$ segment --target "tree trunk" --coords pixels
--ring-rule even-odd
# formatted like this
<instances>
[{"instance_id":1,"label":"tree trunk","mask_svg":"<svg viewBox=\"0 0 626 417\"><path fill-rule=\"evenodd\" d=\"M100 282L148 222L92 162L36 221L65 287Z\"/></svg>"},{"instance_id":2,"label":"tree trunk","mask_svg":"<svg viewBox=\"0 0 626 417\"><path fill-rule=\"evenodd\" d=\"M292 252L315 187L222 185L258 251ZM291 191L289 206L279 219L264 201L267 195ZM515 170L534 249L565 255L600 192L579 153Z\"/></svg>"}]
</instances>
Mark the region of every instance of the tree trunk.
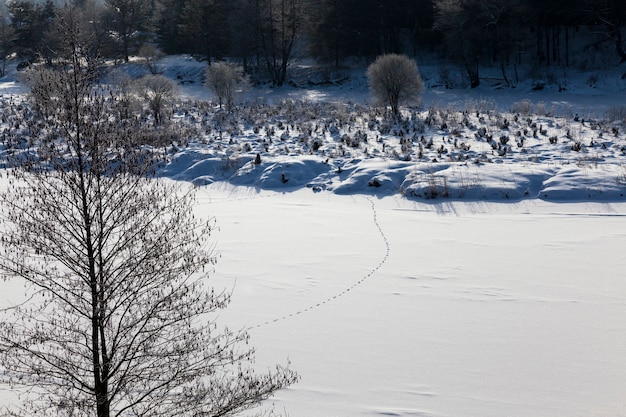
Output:
<instances>
[{"instance_id":1,"label":"tree trunk","mask_svg":"<svg viewBox=\"0 0 626 417\"><path fill-rule=\"evenodd\" d=\"M538 62L541 63L543 62L543 51L542 32L540 27L537 27L536 36L536 47L537 55L536 57Z\"/></svg>"},{"instance_id":2,"label":"tree trunk","mask_svg":"<svg viewBox=\"0 0 626 417\"><path fill-rule=\"evenodd\" d=\"M620 64L626 62L626 52L623 46L623 37L620 25L615 25L611 26L610 31L612 32L611 35L614 40L615 44L615 49L617 54L620 59Z\"/></svg>"},{"instance_id":3,"label":"tree trunk","mask_svg":"<svg viewBox=\"0 0 626 417\"><path fill-rule=\"evenodd\" d=\"M480 84L478 58L472 58L468 59L464 58L465 67L470 81L470 88L477 88Z\"/></svg>"},{"instance_id":4,"label":"tree trunk","mask_svg":"<svg viewBox=\"0 0 626 417\"><path fill-rule=\"evenodd\" d=\"M569 67L569 28L567 25L565 28L565 63L566 67Z\"/></svg>"},{"instance_id":5,"label":"tree trunk","mask_svg":"<svg viewBox=\"0 0 626 417\"><path fill-rule=\"evenodd\" d=\"M561 63L560 48L560 38L561 34L560 27L556 26L554 26L552 30L552 41L553 57L553 61L556 65Z\"/></svg>"},{"instance_id":6,"label":"tree trunk","mask_svg":"<svg viewBox=\"0 0 626 417\"><path fill-rule=\"evenodd\" d=\"M130 48L130 42L128 37L127 36L123 36L123 54L125 62L127 63L129 62Z\"/></svg>"},{"instance_id":7,"label":"tree trunk","mask_svg":"<svg viewBox=\"0 0 626 417\"><path fill-rule=\"evenodd\" d=\"M549 25L547 24L543 27L545 37L544 42L545 40L545 49L546 65L549 66L551 65L550 44L550 34Z\"/></svg>"},{"instance_id":8,"label":"tree trunk","mask_svg":"<svg viewBox=\"0 0 626 417\"><path fill-rule=\"evenodd\" d=\"M100 383L105 386L99 389L103 394L98 394L97 401L97 417L110 417L110 405L108 399L108 388L106 383Z\"/></svg>"}]
</instances>

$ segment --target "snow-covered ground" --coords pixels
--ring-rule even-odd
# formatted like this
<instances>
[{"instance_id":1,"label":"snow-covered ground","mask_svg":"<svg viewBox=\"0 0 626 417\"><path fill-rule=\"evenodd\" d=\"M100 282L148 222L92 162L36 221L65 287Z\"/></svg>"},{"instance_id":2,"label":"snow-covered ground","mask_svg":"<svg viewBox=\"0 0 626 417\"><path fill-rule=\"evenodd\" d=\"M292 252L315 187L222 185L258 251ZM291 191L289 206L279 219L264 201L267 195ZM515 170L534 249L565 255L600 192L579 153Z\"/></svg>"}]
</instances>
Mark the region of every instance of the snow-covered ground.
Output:
<instances>
[{"instance_id":1,"label":"snow-covered ground","mask_svg":"<svg viewBox=\"0 0 626 417\"><path fill-rule=\"evenodd\" d=\"M623 278L626 204L567 203L557 204L534 200L515 203L454 202L432 204L408 201L399 197L373 198L301 191L283 194L214 185L200 188L199 212L216 216L220 229L215 237L221 256L213 281L217 287L235 288L232 305L222 313L222 321L240 329L249 327L261 367L289 359L302 378L300 383L278 394L274 402L278 411L285 409L290 416L324 417L405 416L458 417L521 417L626 416L626 283Z\"/></svg>"},{"instance_id":2,"label":"snow-covered ground","mask_svg":"<svg viewBox=\"0 0 626 417\"><path fill-rule=\"evenodd\" d=\"M479 417L613 417L626 416L626 285L623 279L626 203L556 203L530 199L515 203L479 202L415 202L396 195L380 198L357 195L343 196L306 190L280 193L222 184L198 187L197 213L216 217L219 228L213 236L220 257L211 281L216 288L234 290L232 304L220 314L219 322L234 328L249 328L260 369L289 361L302 380L264 404L291 417L366 416ZM12 286L21 294L19 283L3 283L2 307L16 299ZM13 397L5 392L4 405Z\"/></svg>"},{"instance_id":3,"label":"snow-covered ground","mask_svg":"<svg viewBox=\"0 0 626 417\"><path fill-rule=\"evenodd\" d=\"M335 124L325 112L309 120L299 117L289 129L286 114L257 119L261 112L218 133L213 116L203 120L202 109L174 112L174 121L200 120L205 132L182 147L172 148L169 164L161 175L198 186L198 214L216 217L219 228L214 237L220 256L212 281L217 288L234 289L232 305L220 314L222 322L236 328L249 328L260 368L288 361L303 379L270 401L291 417L362 417L366 416L419 417L626 417L626 270L624 221L626 214L626 129L623 122L601 121L606 110L626 104L621 78L592 88L570 80L568 91L482 87L478 90L448 90L437 87L425 91L423 109L402 136L410 132L411 146L403 151L398 133L359 109L368 99L363 80L335 87L265 89L247 93L254 104L279 103L286 98L302 102L313 112L321 102L353 100L356 118L340 113ZM198 83L181 87L188 100L210 97ZM4 99L24 89L9 79L0 86ZM3 292L0 305L8 304L11 292ZM303 134L317 122L319 132ZM368 135L366 142L355 132L360 129ZM255 153L261 154L261 164L253 164ZM317 138L321 146L313 152L312 144Z\"/></svg>"},{"instance_id":4,"label":"snow-covered ground","mask_svg":"<svg viewBox=\"0 0 626 417\"><path fill-rule=\"evenodd\" d=\"M600 74L562 73L563 81L536 89L541 80L526 80L509 89L486 81L477 89L445 89L438 80L437 66L425 66L423 71L426 86L421 107L405 109L402 123L394 123L372 105L363 71L352 71L349 80L336 84L308 85L316 71L304 71L297 84L307 87L254 88L239 98L245 104L232 112L216 111L216 105L203 107L212 95L201 83L202 64L187 60L170 58L163 65L166 75L184 82L180 92L188 101L176 104L172 116L172 122L195 128L198 134L171 152L170 164L161 173L167 177L202 184L225 182L271 190L302 188L330 191L337 194L402 195L409 199L495 200L548 199L564 201L626 201L626 82L617 70ZM261 163L254 163L258 153Z\"/></svg>"}]
</instances>

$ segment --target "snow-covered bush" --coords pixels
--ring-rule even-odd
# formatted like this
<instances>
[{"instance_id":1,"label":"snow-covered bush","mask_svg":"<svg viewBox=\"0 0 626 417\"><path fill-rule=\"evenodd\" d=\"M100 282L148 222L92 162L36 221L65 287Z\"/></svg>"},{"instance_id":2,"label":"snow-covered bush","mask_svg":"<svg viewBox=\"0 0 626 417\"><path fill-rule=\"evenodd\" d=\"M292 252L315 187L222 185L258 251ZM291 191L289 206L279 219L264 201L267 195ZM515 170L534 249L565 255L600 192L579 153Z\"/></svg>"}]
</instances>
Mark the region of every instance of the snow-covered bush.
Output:
<instances>
[{"instance_id":1,"label":"snow-covered bush","mask_svg":"<svg viewBox=\"0 0 626 417\"><path fill-rule=\"evenodd\" d=\"M523 99L512 104L511 108L511 112L520 114L520 115L524 116L528 116L532 114L533 112L533 105L531 101L527 99Z\"/></svg>"},{"instance_id":2,"label":"snow-covered bush","mask_svg":"<svg viewBox=\"0 0 626 417\"><path fill-rule=\"evenodd\" d=\"M132 114L133 114L141 109L140 99L135 92L135 81L125 72L118 70L113 70L108 75L108 83L113 94L114 99L117 101L117 106L115 106L115 110L117 110L117 116L122 120L130 118Z\"/></svg>"}]
</instances>

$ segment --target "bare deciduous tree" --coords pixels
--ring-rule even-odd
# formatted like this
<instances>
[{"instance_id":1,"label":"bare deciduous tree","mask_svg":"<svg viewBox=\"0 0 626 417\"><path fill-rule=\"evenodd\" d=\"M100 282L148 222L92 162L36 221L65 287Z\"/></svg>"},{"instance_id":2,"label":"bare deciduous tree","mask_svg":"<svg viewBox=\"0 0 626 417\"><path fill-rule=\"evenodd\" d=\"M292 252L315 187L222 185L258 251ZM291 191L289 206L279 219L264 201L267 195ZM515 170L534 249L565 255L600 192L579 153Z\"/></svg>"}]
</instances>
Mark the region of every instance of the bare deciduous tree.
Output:
<instances>
[{"instance_id":1,"label":"bare deciduous tree","mask_svg":"<svg viewBox=\"0 0 626 417\"><path fill-rule=\"evenodd\" d=\"M576 5L576 8L582 16L582 20L594 26L602 27L605 29L600 32L604 39L611 42L616 53L619 58L619 64L626 62L626 48L624 44L624 36L623 31L626 26L626 6L624 2L612 0L601 0L583 1L579 0Z\"/></svg>"},{"instance_id":2,"label":"bare deciduous tree","mask_svg":"<svg viewBox=\"0 0 626 417\"><path fill-rule=\"evenodd\" d=\"M284 366L261 374L252 370L253 349L248 346L248 333L219 328L212 313L228 304L229 294L209 288L206 275L216 259L208 241L214 222L197 220L192 213L193 194L178 188L172 183L151 178L155 149L133 146L140 122L120 121L111 107L117 102L93 87L91 74L74 36L68 36L66 60L58 59L57 76L49 81L49 93L33 96L52 99L39 106L48 110L46 116L30 111L34 118L22 120L32 128L34 136L25 144L17 134L9 144L13 177L8 190L3 194L0 269L6 277L25 280L31 290L32 300L11 309L0 323L0 381L25 389L21 407L11 412L23 415L57 416L60 411L72 416L229 416L256 405L279 389L296 381L297 375Z\"/></svg>"},{"instance_id":3,"label":"bare deciduous tree","mask_svg":"<svg viewBox=\"0 0 626 417\"><path fill-rule=\"evenodd\" d=\"M286 79L288 66L292 60L296 42L303 32L304 20L306 15L305 4L302 0L252 0L254 4L254 9L256 13L256 29L258 46L274 83L278 86L284 85Z\"/></svg>"},{"instance_id":4,"label":"bare deciduous tree","mask_svg":"<svg viewBox=\"0 0 626 417\"><path fill-rule=\"evenodd\" d=\"M467 75L472 88L480 86L479 65L480 57L485 44L486 30L476 23L476 14L477 2L473 1L460 2L452 0L436 0L436 16L435 27L444 34L444 39L453 55L462 65Z\"/></svg>"},{"instance_id":5,"label":"bare deciduous tree","mask_svg":"<svg viewBox=\"0 0 626 417\"><path fill-rule=\"evenodd\" d=\"M153 115L156 125L161 124L163 120L163 114L168 104L175 98L177 90L176 85L172 80L162 75L148 75L141 78L138 82L138 87L140 95L144 98Z\"/></svg>"},{"instance_id":6,"label":"bare deciduous tree","mask_svg":"<svg viewBox=\"0 0 626 417\"><path fill-rule=\"evenodd\" d=\"M462 65L468 77L470 85L473 89L481 84L479 62L486 60L497 61L504 81L508 85L512 84L506 68L509 61L511 52L515 47L521 32L518 26L523 19L523 11L527 5L517 0L469 0L460 2L453 0L436 0L436 13L435 28L441 31L444 40L452 57Z\"/></svg>"},{"instance_id":7,"label":"bare deciduous tree","mask_svg":"<svg viewBox=\"0 0 626 417\"><path fill-rule=\"evenodd\" d=\"M146 66L151 74L155 75L161 72L158 65L158 61L165 55L159 48L152 44L145 44L140 47L138 54L144 61Z\"/></svg>"},{"instance_id":8,"label":"bare deciduous tree","mask_svg":"<svg viewBox=\"0 0 626 417\"><path fill-rule=\"evenodd\" d=\"M378 102L391 106L391 111L396 116L399 112L399 105L402 103L408 103L416 101L423 90L423 83L416 62L405 55L389 54L380 56L368 67L367 74L371 93Z\"/></svg>"},{"instance_id":9,"label":"bare deciduous tree","mask_svg":"<svg viewBox=\"0 0 626 417\"><path fill-rule=\"evenodd\" d=\"M229 2L210 0L185 0L183 9L180 16L181 21L179 25L181 34L186 41L192 53L196 56L200 56L207 60L209 64L223 56L227 53L229 42L228 11L233 5ZM243 26L238 26L240 30Z\"/></svg>"},{"instance_id":10,"label":"bare deciduous tree","mask_svg":"<svg viewBox=\"0 0 626 417\"><path fill-rule=\"evenodd\" d=\"M247 87L247 78L242 68L234 64L225 62L217 62L208 66L207 71L207 77L206 84L213 92L217 96L220 108L225 103L228 109L231 109L236 93Z\"/></svg>"},{"instance_id":11,"label":"bare deciduous tree","mask_svg":"<svg viewBox=\"0 0 626 417\"><path fill-rule=\"evenodd\" d=\"M13 46L14 28L9 24L9 20L6 14L6 10L0 10L0 59L1 63L0 70L0 76L4 76L6 72L6 61L8 56L11 52Z\"/></svg>"}]
</instances>

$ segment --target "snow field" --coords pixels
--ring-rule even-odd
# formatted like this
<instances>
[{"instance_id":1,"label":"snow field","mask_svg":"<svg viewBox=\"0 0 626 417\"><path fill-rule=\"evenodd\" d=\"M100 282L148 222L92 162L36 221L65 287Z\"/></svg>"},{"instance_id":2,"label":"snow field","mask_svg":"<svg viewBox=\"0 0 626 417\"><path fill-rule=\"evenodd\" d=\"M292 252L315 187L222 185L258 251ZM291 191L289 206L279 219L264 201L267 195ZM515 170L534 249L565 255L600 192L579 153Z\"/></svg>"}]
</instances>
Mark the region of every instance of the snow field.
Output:
<instances>
[{"instance_id":1,"label":"snow field","mask_svg":"<svg viewBox=\"0 0 626 417\"><path fill-rule=\"evenodd\" d=\"M250 328L260 367L289 360L302 377L300 383L278 394L273 403L292 416L362 416L366 415L421 416L626 416L626 315L626 299L622 275L626 262L621 255L625 234L622 230L624 204L556 204L534 201L509 204L485 203L414 204L396 196L372 200L382 236L375 223L370 202L365 198L304 191L282 194L214 185L200 188L199 211L216 216L220 230L215 236L221 256L212 284L234 288L233 301L221 318L235 328ZM383 259L383 264L367 279L342 296L333 298L374 270ZM389 240L389 257L383 236Z\"/></svg>"},{"instance_id":2,"label":"snow field","mask_svg":"<svg viewBox=\"0 0 626 417\"><path fill-rule=\"evenodd\" d=\"M267 402L291 416L429 416L433 417L498 416L626 416L626 285L623 279L626 203L554 203L533 199L513 203L437 200L428 203L410 201L398 195L381 198L301 190L282 193L217 183L197 188L197 214L216 218L218 228L212 236L220 257L209 282L217 289L233 290L232 304L219 314L219 322L234 328L250 330L260 369L287 362L302 375L301 381ZM4 282L1 308L22 299L26 291L20 282ZM13 401L13 394L5 390L0 393L3 405Z\"/></svg>"}]
</instances>

